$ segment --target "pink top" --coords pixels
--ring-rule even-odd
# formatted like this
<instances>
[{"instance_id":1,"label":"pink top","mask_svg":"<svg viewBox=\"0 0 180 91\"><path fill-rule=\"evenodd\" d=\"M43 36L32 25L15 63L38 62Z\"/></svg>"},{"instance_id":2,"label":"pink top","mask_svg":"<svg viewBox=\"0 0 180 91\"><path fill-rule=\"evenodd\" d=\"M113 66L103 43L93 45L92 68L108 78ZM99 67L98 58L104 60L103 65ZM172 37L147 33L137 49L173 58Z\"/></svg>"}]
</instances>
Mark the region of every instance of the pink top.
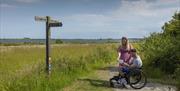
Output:
<instances>
[{"instance_id":1,"label":"pink top","mask_svg":"<svg viewBox=\"0 0 180 91\"><path fill-rule=\"evenodd\" d=\"M127 49L121 48L119 46L118 51L119 52L121 53L120 59L129 64L130 64L129 61L131 57L131 54L130 53Z\"/></svg>"}]
</instances>

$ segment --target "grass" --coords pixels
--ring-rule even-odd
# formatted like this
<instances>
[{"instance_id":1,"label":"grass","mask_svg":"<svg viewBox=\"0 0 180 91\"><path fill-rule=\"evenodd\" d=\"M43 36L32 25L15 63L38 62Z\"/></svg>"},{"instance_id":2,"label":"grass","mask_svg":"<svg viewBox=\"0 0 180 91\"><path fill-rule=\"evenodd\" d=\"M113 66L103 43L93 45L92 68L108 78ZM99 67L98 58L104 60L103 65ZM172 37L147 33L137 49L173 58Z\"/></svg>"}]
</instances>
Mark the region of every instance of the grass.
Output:
<instances>
[{"instance_id":1,"label":"grass","mask_svg":"<svg viewBox=\"0 0 180 91\"><path fill-rule=\"evenodd\" d=\"M116 55L117 44L63 44L57 45L58 44L51 46L52 69L52 73L49 78L47 76L44 70L45 66L45 46L43 45L31 45L9 46L0 46L0 91L55 91L59 91L63 90L63 88L68 86L78 78L82 76L86 76L90 73L92 73L94 69L108 65L116 60L117 54ZM178 81L169 79L167 80L163 79L166 78L164 73L160 70L149 67L145 67L145 72L149 78L153 78L148 81L155 82L166 84L177 85L178 87ZM138 42L133 44L133 45L136 49L140 50ZM107 90L101 87L100 86L97 90L97 91L102 89ZM140 54L143 60L144 54ZM87 79L86 83L89 84ZM145 63L147 62L142 62ZM83 87L82 90L83 91Z\"/></svg>"},{"instance_id":2,"label":"grass","mask_svg":"<svg viewBox=\"0 0 180 91\"><path fill-rule=\"evenodd\" d=\"M95 70L89 74L85 76L79 77L80 78L75 81L74 82L73 84L68 86L64 88L63 87L63 91L114 91L114 88L109 87L109 83L108 79L110 78L108 74L110 73L108 72L110 71L97 69ZM107 65L104 66L107 67Z\"/></svg>"},{"instance_id":3,"label":"grass","mask_svg":"<svg viewBox=\"0 0 180 91\"><path fill-rule=\"evenodd\" d=\"M59 90L68 85L80 76L85 75L91 72L93 68L97 68L106 64L112 63L110 62L115 59L115 50L114 50L116 46L112 44L79 44L63 44L61 45L53 45L51 50L52 64L52 73L49 78L48 76L47 78L45 71L44 73L45 61L45 46L41 45L35 46L37 45L27 46L1 46L0 61L0 74L1 72L0 79L0 90L3 91L52 91Z\"/></svg>"}]
</instances>

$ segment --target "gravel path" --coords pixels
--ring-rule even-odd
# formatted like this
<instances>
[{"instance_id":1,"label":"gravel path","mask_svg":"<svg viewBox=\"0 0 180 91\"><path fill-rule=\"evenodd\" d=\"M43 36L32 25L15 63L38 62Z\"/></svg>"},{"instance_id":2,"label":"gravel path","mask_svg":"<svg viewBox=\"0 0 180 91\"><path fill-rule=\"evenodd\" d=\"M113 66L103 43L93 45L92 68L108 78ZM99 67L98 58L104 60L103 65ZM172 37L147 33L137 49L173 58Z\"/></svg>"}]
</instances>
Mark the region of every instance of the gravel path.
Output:
<instances>
[{"instance_id":1,"label":"gravel path","mask_svg":"<svg viewBox=\"0 0 180 91\"><path fill-rule=\"evenodd\" d=\"M177 91L176 87L168 85L165 85L157 83L150 83L148 82L144 88L136 90L132 88L128 85L127 84L127 88L113 88L109 86L109 79L114 76L112 75L118 74L117 72L117 68L113 67L107 67L99 69L98 69L92 74L88 76L82 77L81 77L71 85L63 89L63 91Z\"/></svg>"},{"instance_id":2,"label":"gravel path","mask_svg":"<svg viewBox=\"0 0 180 91\"><path fill-rule=\"evenodd\" d=\"M152 83L148 82L144 88L140 89L137 90L140 91L175 91L178 89L176 87L169 85L165 85L157 83ZM110 73L109 77L111 77L115 74L119 74L116 72L118 72L118 68L116 67L108 67L104 69L109 70L109 75ZM136 90L135 90L128 85L126 85L126 88L114 88L114 91L138 91Z\"/></svg>"}]
</instances>

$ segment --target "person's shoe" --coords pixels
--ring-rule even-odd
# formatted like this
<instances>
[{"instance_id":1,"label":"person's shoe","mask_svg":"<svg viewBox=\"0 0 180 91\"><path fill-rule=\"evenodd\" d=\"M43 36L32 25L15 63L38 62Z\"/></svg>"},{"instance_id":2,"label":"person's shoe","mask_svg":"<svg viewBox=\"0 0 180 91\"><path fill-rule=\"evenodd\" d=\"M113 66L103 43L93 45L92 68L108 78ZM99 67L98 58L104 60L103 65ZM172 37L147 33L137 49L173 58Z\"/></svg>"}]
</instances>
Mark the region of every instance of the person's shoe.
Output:
<instances>
[{"instance_id":1,"label":"person's shoe","mask_svg":"<svg viewBox=\"0 0 180 91\"><path fill-rule=\"evenodd\" d=\"M122 84L123 89L124 88L127 88L126 85Z\"/></svg>"}]
</instances>

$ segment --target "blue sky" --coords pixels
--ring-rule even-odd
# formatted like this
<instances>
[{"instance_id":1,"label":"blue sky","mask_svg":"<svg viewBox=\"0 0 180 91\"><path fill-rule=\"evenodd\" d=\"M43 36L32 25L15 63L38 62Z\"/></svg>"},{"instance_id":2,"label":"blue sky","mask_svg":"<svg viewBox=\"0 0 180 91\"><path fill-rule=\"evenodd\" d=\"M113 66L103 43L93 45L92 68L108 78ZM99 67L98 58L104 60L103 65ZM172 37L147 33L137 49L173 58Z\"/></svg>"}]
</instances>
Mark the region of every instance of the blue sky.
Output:
<instances>
[{"instance_id":1,"label":"blue sky","mask_svg":"<svg viewBox=\"0 0 180 91\"><path fill-rule=\"evenodd\" d=\"M38 22L34 20L34 16L45 16L50 15L53 19L57 19L63 22L63 27L59 27L51 28L51 37L54 38L72 39L75 38L88 39L111 38L121 38L122 36L126 36L132 38L142 38L149 35L152 32L162 32L161 27L165 22L170 20L172 16L175 11L180 10L180 0L1 0L0 5L0 38L22 38L26 37L33 38L45 38L45 22Z\"/></svg>"}]
</instances>

